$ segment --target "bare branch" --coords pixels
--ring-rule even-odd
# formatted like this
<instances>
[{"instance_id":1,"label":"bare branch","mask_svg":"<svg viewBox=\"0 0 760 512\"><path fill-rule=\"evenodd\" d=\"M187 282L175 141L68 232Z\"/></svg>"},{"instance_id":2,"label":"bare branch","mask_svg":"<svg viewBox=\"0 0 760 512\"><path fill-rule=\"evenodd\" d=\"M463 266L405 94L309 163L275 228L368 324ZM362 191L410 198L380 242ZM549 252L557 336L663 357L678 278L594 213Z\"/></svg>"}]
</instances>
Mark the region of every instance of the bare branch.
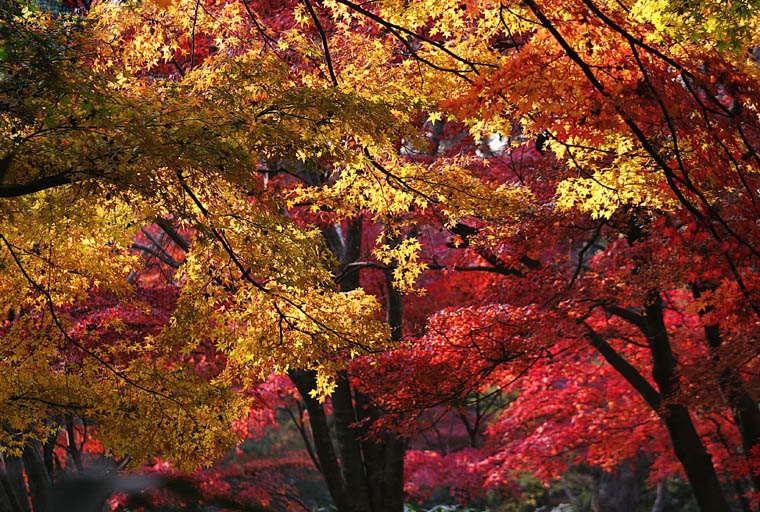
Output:
<instances>
[{"instance_id":1,"label":"bare branch","mask_svg":"<svg viewBox=\"0 0 760 512\"><path fill-rule=\"evenodd\" d=\"M334 86L338 87L338 81L333 66L332 59L330 53L326 34L318 17L311 4L310 0L303 0L306 7L309 12L311 17L314 22L319 33L324 51L325 59L331 80Z\"/></svg>"}]
</instances>

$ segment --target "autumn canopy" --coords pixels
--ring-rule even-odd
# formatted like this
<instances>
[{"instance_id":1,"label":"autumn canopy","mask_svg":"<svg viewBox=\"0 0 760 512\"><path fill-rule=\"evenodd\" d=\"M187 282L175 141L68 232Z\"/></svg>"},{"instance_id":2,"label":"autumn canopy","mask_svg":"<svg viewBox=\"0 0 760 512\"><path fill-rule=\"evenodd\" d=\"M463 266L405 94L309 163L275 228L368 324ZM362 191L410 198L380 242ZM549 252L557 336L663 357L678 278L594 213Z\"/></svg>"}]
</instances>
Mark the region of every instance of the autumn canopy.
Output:
<instances>
[{"instance_id":1,"label":"autumn canopy","mask_svg":"<svg viewBox=\"0 0 760 512\"><path fill-rule=\"evenodd\" d=\"M201 470L290 415L307 465L318 469L331 504L340 512L402 512L405 502L432 500L441 489L455 500L520 511L555 505L551 486L585 475L593 492L589 510L757 510L760 502L760 135L760 3L668 0L379 0L182 0L64 1L13 0L0 3L0 373L0 511L57 511L49 490L96 458L110 470L143 471L156 465L191 474L226 507L294 507L256 477L243 492L229 490L246 478L243 470ZM656 508L675 481L692 508ZM610 493L630 477L635 496L614 506Z\"/></svg>"}]
</instances>

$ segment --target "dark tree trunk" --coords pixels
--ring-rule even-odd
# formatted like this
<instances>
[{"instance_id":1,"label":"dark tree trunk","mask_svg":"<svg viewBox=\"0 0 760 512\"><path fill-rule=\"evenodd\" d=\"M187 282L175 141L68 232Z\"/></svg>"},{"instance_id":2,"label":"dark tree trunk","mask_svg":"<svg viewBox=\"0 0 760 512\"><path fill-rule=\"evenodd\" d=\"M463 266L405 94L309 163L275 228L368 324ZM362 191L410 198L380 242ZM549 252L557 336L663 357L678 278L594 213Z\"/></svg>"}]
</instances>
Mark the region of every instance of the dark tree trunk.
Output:
<instances>
[{"instance_id":1,"label":"dark tree trunk","mask_svg":"<svg viewBox=\"0 0 760 512\"><path fill-rule=\"evenodd\" d=\"M17 512L12 508L12 504L5 491L1 486L0 489L0 512Z\"/></svg>"},{"instance_id":2,"label":"dark tree trunk","mask_svg":"<svg viewBox=\"0 0 760 512\"><path fill-rule=\"evenodd\" d=\"M312 434L315 452L320 465L320 469L333 501L340 512L351 512L345 486L331 436L323 406L315 398L311 397L310 392L317 387L314 372L298 370L289 372L289 377L295 385L305 404L309 417L309 424Z\"/></svg>"},{"instance_id":3,"label":"dark tree trunk","mask_svg":"<svg viewBox=\"0 0 760 512\"><path fill-rule=\"evenodd\" d=\"M45 467L41 444L37 441L31 441L25 448L23 452L22 458L26 472L29 494L34 512L48 512L49 508L48 499L51 483L49 475Z\"/></svg>"},{"instance_id":4,"label":"dark tree trunk","mask_svg":"<svg viewBox=\"0 0 760 512\"><path fill-rule=\"evenodd\" d=\"M385 453L385 465L383 475L383 492L384 498L383 512L402 512L404 499L403 483L405 440L389 435L384 437ZM391 330L391 338L397 342L402 340L403 306L401 296L392 284L392 270L385 270L385 278L387 298L386 310L387 314L387 321Z\"/></svg>"},{"instance_id":5,"label":"dark tree trunk","mask_svg":"<svg viewBox=\"0 0 760 512\"><path fill-rule=\"evenodd\" d=\"M337 375L337 385L332 397L334 420L334 431L330 428L323 406L308 394L316 385L314 372L291 371L289 375L306 406L316 457L331 496L339 512L403 512L403 461L406 444L404 440L387 435L379 440L366 439L366 430L354 427L357 421L377 419L382 413L372 406L368 398L352 389L347 375ZM342 235L337 227L325 229L325 238L331 250L341 263L342 275L339 285L342 291L349 291L360 287L360 274L358 269L352 270L347 266L359 259L361 254L362 220L356 219L347 223L346 231ZM402 304L400 295L391 287L389 273L387 280L387 301L386 308L393 339L401 340Z\"/></svg>"},{"instance_id":6,"label":"dark tree trunk","mask_svg":"<svg viewBox=\"0 0 760 512\"><path fill-rule=\"evenodd\" d=\"M384 439L385 453L385 465L383 483L384 502L382 512L402 512L404 501L403 483L404 465L404 457L406 446L405 440L393 436L389 436Z\"/></svg>"},{"instance_id":7,"label":"dark tree trunk","mask_svg":"<svg viewBox=\"0 0 760 512\"><path fill-rule=\"evenodd\" d=\"M349 500L351 504L351 509L357 512L371 512L369 493L360 443L357 437L357 430L350 425L356 423L354 406L349 381L344 374L338 382L332 400L335 422L335 428L343 478L349 491Z\"/></svg>"},{"instance_id":8,"label":"dark tree trunk","mask_svg":"<svg viewBox=\"0 0 760 512\"><path fill-rule=\"evenodd\" d=\"M72 414L67 414L65 417L65 427L67 438L67 450L77 470L82 471L83 467L82 460L82 455L77 444L76 440L74 420Z\"/></svg>"},{"instance_id":9,"label":"dark tree trunk","mask_svg":"<svg viewBox=\"0 0 760 512\"><path fill-rule=\"evenodd\" d=\"M24 480L23 469L23 464L20 457L12 456L4 456L5 472L3 480L3 485L13 504L14 509L20 512L30 512L29 497Z\"/></svg>"},{"instance_id":10,"label":"dark tree trunk","mask_svg":"<svg viewBox=\"0 0 760 512\"><path fill-rule=\"evenodd\" d=\"M55 456L54 452L55 444L55 436L51 436L45 443L43 446L43 458L45 465L45 467L52 482L55 476L54 472L55 468L54 458Z\"/></svg>"},{"instance_id":11,"label":"dark tree trunk","mask_svg":"<svg viewBox=\"0 0 760 512\"><path fill-rule=\"evenodd\" d=\"M0 472L0 512L19 512L20 508L14 496L7 474Z\"/></svg>"},{"instance_id":12,"label":"dark tree trunk","mask_svg":"<svg viewBox=\"0 0 760 512\"><path fill-rule=\"evenodd\" d=\"M760 443L760 413L758 409L757 402L748 390L745 383L735 368L725 367L719 376L719 382L720 390L731 411L733 418L741 436L742 446L745 456L749 455L752 448ZM704 311L699 315L703 320L704 330L711 355L716 365L721 365L717 351L723 341L718 325L709 325L704 323ZM693 285L692 289L694 296L699 298L702 291L709 288ZM753 485L756 491L760 491L760 476L753 476Z\"/></svg>"},{"instance_id":13,"label":"dark tree trunk","mask_svg":"<svg viewBox=\"0 0 760 512\"><path fill-rule=\"evenodd\" d=\"M376 512L382 511L384 506L383 501L384 494L383 489L380 483L384 481L385 459L385 444L366 437L366 429L360 433L362 451L364 458L366 476L369 486L371 510ZM363 421L371 422L379 418L379 412L376 408L372 406L367 396L357 391L355 394L356 411L359 419Z\"/></svg>"},{"instance_id":14,"label":"dark tree trunk","mask_svg":"<svg viewBox=\"0 0 760 512\"><path fill-rule=\"evenodd\" d=\"M689 482L695 495L696 500L702 512L727 512L731 510L724 496L712 463L712 459L705 449L696 431L686 408L679 405L672 405L666 407L664 420L670 436L676 455L682 464Z\"/></svg>"},{"instance_id":15,"label":"dark tree trunk","mask_svg":"<svg viewBox=\"0 0 760 512\"><path fill-rule=\"evenodd\" d=\"M695 495L696 500L702 512L727 512L731 510L725 498L712 462L712 458L706 450L694 426L687 408L682 405L670 402L678 387L676 371L676 360L672 352L664 320L662 299L658 293L652 293L649 298L650 303L645 306L646 334L653 360L653 377L659 389L663 404L659 412L668 430L675 453L684 468L688 480Z\"/></svg>"}]
</instances>

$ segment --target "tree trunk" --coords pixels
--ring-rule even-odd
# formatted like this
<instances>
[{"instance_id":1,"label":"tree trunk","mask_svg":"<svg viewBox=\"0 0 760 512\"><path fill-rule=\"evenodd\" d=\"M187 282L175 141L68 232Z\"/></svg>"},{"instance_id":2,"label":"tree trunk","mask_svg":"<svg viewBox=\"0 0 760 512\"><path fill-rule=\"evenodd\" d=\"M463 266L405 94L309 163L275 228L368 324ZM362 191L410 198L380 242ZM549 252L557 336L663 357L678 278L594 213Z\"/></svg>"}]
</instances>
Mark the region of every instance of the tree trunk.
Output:
<instances>
[{"instance_id":1,"label":"tree trunk","mask_svg":"<svg viewBox=\"0 0 760 512\"><path fill-rule=\"evenodd\" d=\"M696 500L702 512L727 512L731 510L724 496L712 463L712 459L705 449L696 431L686 408L679 405L671 405L666 407L664 420L672 442L675 453L683 466L688 480L695 495Z\"/></svg>"},{"instance_id":2,"label":"tree trunk","mask_svg":"<svg viewBox=\"0 0 760 512\"><path fill-rule=\"evenodd\" d=\"M749 456L751 449L760 443L760 412L757 406L757 402L748 390L745 383L735 368L725 367L719 376L719 382L720 390L728 405L741 436L742 446L745 456ZM700 312L707 341L711 356L716 364L720 365L719 357L716 353L723 341L718 325L708 325L704 323L704 312ZM693 285L692 290L695 297L699 298L702 291L709 288ZM760 492L760 476L752 476L754 490Z\"/></svg>"},{"instance_id":3,"label":"tree trunk","mask_svg":"<svg viewBox=\"0 0 760 512\"><path fill-rule=\"evenodd\" d=\"M334 432L329 426L323 406L308 394L316 385L314 373L305 371L292 371L288 374L298 390L307 410L317 460L331 496L339 512L403 512L403 461L406 442L389 435L385 436L379 441L363 438L367 430L353 427L354 423L362 420L373 421L382 413L374 408L367 397L351 389L350 381L347 375L339 375L336 388L331 398L334 417ZM356 219L347 223L345 233L341 233L337 225L324 230L325 238L332 252L340 262L343 273L339 284L342 291L349 291L360 287L359 270L345 272L349 264L360 259L361 253L362 220ZM395 341L401 339L402 307L401 297L391 286L389 273L386 277L388 295L387 304L388 321Z\"/></svg>"},{"instance_id":4,"label":"tree trunk","mask_svg":"<svg viewBox=\"0 0 760 512\"><path fill-rule=\"evenodd\" d=\"M404 500L403 480L404 466L405 440L389 435L384 438L385 450L385 466L383 474L383 512L402 512ZM386 308L387 314L387 321L391 329L391 336L394 341L401 341L403 336L402 332L403 322L403 305L401 296L392 284L392 269L387 269L385 273L387 300Z\"/></svg>"},{"instance_id":5,"label":"tree trunk","mask_svg":"<svg viewBox=\"0 0 760 512\"><path fill-rule=\"evenodd\" d=\"M12 500L14 508L20 512L30 512L29 497L24 480L23 469L23 464L20 457L12 456L4 456L5 474L3 480L3 485L7 493Z\"/></svg>"},{"instance_id":6,"label":"tree trunk","mask_svg":"<svg viewBox=\"0 0 760 512\"><path fill-rule=\"evenodd\" d=\"M50 477L45 467L41 444L37 441L31 441L25 448L23 452L22 458L26 472L29 494L34 512L48 512L49 508L48 499L51 484Z\"/></svg>"},{"instance_id":7,"label":"tree trunk","mask_svg":"<svg viewBox=\"0 0 760 512\"><path fill-rule=\"evenodd\" d=\"M404 501L403 481L404 467L404 457L406 446L406 441L391 435L384 438L385 452L385 465L383 483L384 483L383 490L384 497L383 512L402 512Z\"/></svg>"},{"instance_id":8,"label":"tree trunk","mask_svg":"<svg viewBox=\"0 0 760 512\"><path fill-rule=\"evenodd\" d=\"M385 445L381 442L366 438L366 428L359 434L364 437L361 442L361 446L365 465L366 477L369 484L370 502L372 511L377 512L382 511L384 506L383 501L384 493L380 483L384 481L385 459ZM360 421L372 422L379 418L380 413L376 408L372 406L368 397L360 392L355 392L356 413Z\"/></svg>"},{"instance_id":9,"label":"tree trunk","mask_svg":"<svg viewBox=\"0 0 760 512\"><path fill-rule=\"evenodd\" d=\"M310 396L310 391L316 388L316 381L314 372L310 371L295 370L289 372L289 376L295 385L305 404L309 417L309 422L314 443L314 447L323 477L325 481L332 499L339 512L351 512L344 482L333 445L327 419L322 405L317 400Z\"/></svg>"},{"instance_id":10,"label":"tree trunk","mask_svg":"<svg viewBox=\"0 0 760 512\"><path fill-rule=\"evenodd\" d=\"M370 489L373 485L372 480L368 480L361 443L358 438L359 431L351 426L358 418L348 377L344 373L338 377L337 385L332 400L335 422L335 429L340 457L343 478L346 485L351 510L358 512L367 512L380 511L373 504L370 497ZM358 260L361 255L361 243L363 223L361 217L347 222L342 244L340 250L334 253L339 259L343 270L347 269L348 265ZM342 291L350 291L360 287L360 271L356 269L345 274L339 284Z\"/></svg>"},{"instance_id":11,"label":"tree trunk","mask_svg":"<svg viewBox=\"0 0 760 512\"><path fill-rule=\"evenodd\" d=\"M684 468L688 480L695 495L696 500L702 512L729 512L730 508L725 498L709 454L706 450L694 426L687 408L679 404L669 402L678 389L676 370L676 361L670 345L663 315L663 304L659 293L652 293L649 298L649 302L645 307L646 334L653 360L653 377L659 389L663 404L659 412L668 430L675 453Z\"/></svg>"},{"instance_id":12,"label":"tree trunk","mask_svg":"<svg viewBox=\"0 0 760 512\"><path fill-rule=\"evenodd\" d=\"M372 512L368 487L362 455L356 429L351 426L356 420L350 385L347 377L342 375L332 396L332 402L335 421L335 429L343 478L349 491L350 509L356 512Z\"/></svg>"}]
</instances>

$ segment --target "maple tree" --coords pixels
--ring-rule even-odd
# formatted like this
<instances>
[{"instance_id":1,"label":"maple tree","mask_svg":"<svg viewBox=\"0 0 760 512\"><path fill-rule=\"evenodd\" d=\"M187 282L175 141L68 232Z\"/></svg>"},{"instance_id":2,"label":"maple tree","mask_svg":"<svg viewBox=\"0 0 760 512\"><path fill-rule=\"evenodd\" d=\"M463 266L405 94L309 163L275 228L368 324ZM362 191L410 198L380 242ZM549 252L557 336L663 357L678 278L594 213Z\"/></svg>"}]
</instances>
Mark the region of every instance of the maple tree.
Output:
<instances>
[{"instance_id":1,"label":"maple tree","mask_svg":"<svg viewBox=\"0 0 760 512\"><path fill-rule=\"evenodd\" d=\"M3 361L1 446L12 457L51 437L72 412L97 426L97 437L110 454L140 461L159 454L185 468L218 456L240 437L228 426L255 407L253 389L272 373L289 374L307 410L312 454L339 510L401 510L405 439L423 427L422 412L446 403L460 412L472 439L490 420L488 443L468 456L482 458L483 477L470 486L505 485L517 467L550 480L581 459L609 469L643 451L665 477L682 468L703 511L730 510L718 477L742 481L756 464L760 422L756 401L757 258L758 68L750 52L757 39L757 22L751 8L702 3L557 1L471 2L251 2L158 1L93 5L86 17L54 18L16 6L2 7L0 181L1 290L11 311L2 331L8 354ZM469 425L466 407L497 392L517 394L500 415ZM136 250L156 260L164 281L145 271ZM332 434L324 401L327 396L335 420Z\"/></svg>"}]
</instances>

